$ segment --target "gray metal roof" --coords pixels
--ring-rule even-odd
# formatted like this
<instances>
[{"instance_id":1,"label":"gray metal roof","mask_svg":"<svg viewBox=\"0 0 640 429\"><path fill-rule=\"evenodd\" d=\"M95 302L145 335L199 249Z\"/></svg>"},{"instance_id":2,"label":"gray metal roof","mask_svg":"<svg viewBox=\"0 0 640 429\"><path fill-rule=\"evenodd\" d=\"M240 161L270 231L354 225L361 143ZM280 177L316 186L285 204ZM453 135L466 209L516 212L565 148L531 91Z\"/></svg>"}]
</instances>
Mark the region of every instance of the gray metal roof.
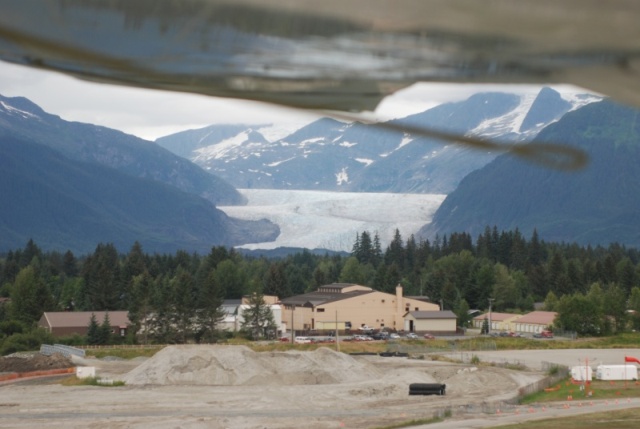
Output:
<instances>
[{"instance_id":1,"label":"gray metal roof","mask_svg":"<svg viewBox=\"0 0 640 429\"><path fill-rule=\"evenodd\" d=\"M312 292L305 294L290 297L282 299L281 303L285 305L304 306L311 306L316 307L330 302L334 302L351 298L375 292L372 290L359 290L355 291L342 293L318 292Z\"/></svg>"},{"instance_id":2,"label":"gray metal roof","mask_svg":"<svg viewBox=\"0 0 640 429\"><path fill-rule=\"evenodd\" d=\"M415 311L407 313L417 319L451 319L451 318L455 319L458 317L450 310L446 310L444 311Z\"/></svg>"}]
</instances>

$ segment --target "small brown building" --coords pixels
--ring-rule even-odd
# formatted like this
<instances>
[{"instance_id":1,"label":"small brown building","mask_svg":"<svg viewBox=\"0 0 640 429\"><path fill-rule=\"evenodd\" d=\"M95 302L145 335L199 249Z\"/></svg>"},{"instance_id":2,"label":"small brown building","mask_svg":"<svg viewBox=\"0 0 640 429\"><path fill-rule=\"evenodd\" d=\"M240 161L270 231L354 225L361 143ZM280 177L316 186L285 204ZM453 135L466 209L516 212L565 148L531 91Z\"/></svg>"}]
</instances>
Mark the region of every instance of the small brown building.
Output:
<instances>
[{"instance_id":1,"label":"small brown building","mask_svg":"<svg viewBox=\"0 0 640 429\"><path fill-rule=\"evenodd\" d=\"M449 309L444 311L413 311L406 314L404 318L404 330L410 332L429 333L439 335L455 335L457 331L457 316Z\"/></svg>"},{"instance_id":2,"label":"small brown building","mask_svg":"<svg viewBox=\"0 0 640 429\"><path fill-rule=\"evenodd\" d=\"M86 312L45 312L38 322L38 326L44 328L55 336L69 336L75 334L82 335L86 335L88 330L92 314L94 314L97 322L100 326L103 322L108 312L110 324L112 329L112 334L120 336L125 336L130 323L127 311L112 311L110 312L102 311Z\"/></svg>"}]
</instances>

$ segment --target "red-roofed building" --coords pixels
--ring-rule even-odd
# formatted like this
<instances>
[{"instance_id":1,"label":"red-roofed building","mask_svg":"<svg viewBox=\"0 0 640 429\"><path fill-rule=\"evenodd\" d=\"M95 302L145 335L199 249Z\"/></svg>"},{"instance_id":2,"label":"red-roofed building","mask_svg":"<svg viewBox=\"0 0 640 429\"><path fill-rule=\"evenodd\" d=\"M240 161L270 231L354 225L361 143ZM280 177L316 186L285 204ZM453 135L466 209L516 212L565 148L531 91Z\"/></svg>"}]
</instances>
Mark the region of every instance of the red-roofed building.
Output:
<instances>
[{"instance_id":1,"label":"red-roofed building","mask_svg":"<svg viewBox=\"0 0 640 429\"><path fill-rule=\"evenodd\" d=\"M551 325L552 325L557 315L557 312L541 311L534 311L522 316L513 322L514 331L520 333L538 333L546 329Z\"/></svg>"},{"instance_id":2,"label":"red-roofed building","mask_svg":"<svg viewBox=\"0 0 640 429\"><path fill-rule=\"evenodd\" d=\"M514 330L511 323L523 315L509 313L491 312L491 314L487 313L477 316L473 320L473 327L481 329L483 325L485 319L490 320L490 330L493 331L497 330L500 331L509 331Z\"/></svg>"}]
</instances>

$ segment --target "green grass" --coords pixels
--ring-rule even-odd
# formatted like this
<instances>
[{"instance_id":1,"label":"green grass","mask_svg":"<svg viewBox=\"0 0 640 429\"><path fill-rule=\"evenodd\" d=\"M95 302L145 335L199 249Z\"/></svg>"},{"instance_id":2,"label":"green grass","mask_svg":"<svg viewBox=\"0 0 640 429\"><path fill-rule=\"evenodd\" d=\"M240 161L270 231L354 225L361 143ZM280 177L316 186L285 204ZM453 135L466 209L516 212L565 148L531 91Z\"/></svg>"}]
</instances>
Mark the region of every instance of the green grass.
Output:
<instances>
[{"instance_id":1,"label":"green grass","mask_svg":"<svg viewBox=\"0 0 640 429\"><path fill-rule=\"evenodd\" d=\"M605 399L632 398L636 398L640 397L640 382L630 381L616 381L614 382L595 380L582 391L581 386L571 383L570 379L566 379L548 389L525 396L520 402L524 404L540 403L558 401L567 401L570 397L572 400ZM591 392L591 396L588 396L588 392Z\"/></svg>"},{"instance_id":2,"label":"green grass","mask_svg":"<svg viewBox=\"0 0 640 429\"><path fill-rule=\"evenodd\" d=\"M437 423L444 421L444 419L438 417L434 417L429 419L417 419L386 426L379 427L375 429L393 429L409 427Z\"/></svg>"},{"instance_id":3,"label":"green grass","mask_svg":"<svg viewBox=\"0 0 640 429\"><path fill-rule=\"evenodd\" d=\"M114 380L104 380L98 377L94 377L80 378L74 376L64 379L61 383L62 385L67 386L80 386L85 385L107 387L117 387L126 385L124 381Z\"/></svg>"},{"instance_id":4,"label":"green grass","mask_svg":"<svg viewBox=\"0 0 640 429\"><path fill-rule=\"evenodd\" d=\"M627 333L614 336L598 338L586 338L574 340L497 337L465 337L458 340L402 340L394 343L380 342L351 342L341 341L339 347L341 351L346 353L367 352L378 353L388 351L398 344L424 348L429 351L439 351L447 352L453 349L457 351L474 351L494 349L501 350L568 349L634 348L640 348L640 333ZM256 351L314 350L320 347L328 347L336 350L336 343L309 344L273 343L258 343L240 339L230 339L224 344L235 345L244 345ZM115 345L111 348L86 349L87 355L102 358L106 356L114 356L126 359L130 359L140 356L151 357L163 346L154 346L127 348Z\"/></svg>"},{"instance_id":5,"label":"green grass","mask_svg":"<svg viewBox=\"0 0 640 429\"><path fill-rule=\"evenodd\" d=\"M151 357L164 347L162 346L156 346L129 348L120 348L114 345L112 348L88 349L85 350L86 356L91 356L100 359L109 356L118 357L124 359L132 359L138 357Z\"/></svg>"},{"instance_id":6,"label":"green grass","mask_svg":"<svg viewBox=\"0 0 640 429\"><path fill-rule=\"evenodd\" d=\"M503 426L498 426L502 429L545 429L552 428L575 429L608 429L612 428L621 429L637 429L640 425L640 407L626 410L620 410L598 413L587 414L561 418L556 418L532 421Z\"/></svg>"}]
</instances>

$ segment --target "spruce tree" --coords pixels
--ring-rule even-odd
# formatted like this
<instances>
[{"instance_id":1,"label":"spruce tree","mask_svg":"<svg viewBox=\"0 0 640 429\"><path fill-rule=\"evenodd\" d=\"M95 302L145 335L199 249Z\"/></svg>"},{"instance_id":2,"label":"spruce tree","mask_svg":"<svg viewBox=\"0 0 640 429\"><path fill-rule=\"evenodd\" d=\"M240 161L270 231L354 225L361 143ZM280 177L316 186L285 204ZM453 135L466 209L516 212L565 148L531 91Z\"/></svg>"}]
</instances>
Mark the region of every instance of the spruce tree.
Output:
<instances>
[{"instance_id":1,"label":"spruce tree","mask_svg":"<svg viewBox=\"0 0 640 429\"><path fill-rule=\"evenodd\" d=\"M270 306L266 304L262 291L258 289L249 296L248 307L243 310L241 326L243 331L245 331L251 339L255 340L265 338L274 338L277 332L277 326L272 312Z\"/></svg>"},{"instance_id":2,"label":"spruce tree","mask_svg":"<svg viewBox=\"0 0 640 429\"><path fill-rule=\"evenodd\" d=\"M481 329L481 334L488 334L489 332L489 323L487 318L485 316Z\"/></svg>"},{"instance_id":3,"label":"spruce tree","mask_svg":"<svg viewBox=\"0 0 640 429\"><path fill-rule=\"evenodd\" d=\"M150 318L153 311L152 305L153 297L153 282L149 273L145 271L144 273L133 277L132 282L131 289L128 295L128 316L131 323L134 334L137 334L144 328L142 336L142 343L147 345L148 339Z\"/></svg>"},{"instance_id":4,"label":"spruce tree","mask_svg":"<svg viewBox=\"0 0 640 429\"><path fill-rule=\"evenodd\" d=\"M215 342L218 337L218 324L225 318L225 313L222 306L224 301L222 290L218 283L214 272L212 271L208 277L199 287L198 300L199 306L196 317L198 324L198 330L196 334L196 340L199 342Z\"/></svg>"},{"instance_id":5,"label":"spruce tree","mask_svg":"<svg viewBox=\"0 0 640 429\"><path fill-rule=\"evenodd\" d=\"M99 328L98 332L99 342L98 344L105 345L110 344L112 335L111 330L112 330L110 320L109 314L110 313L106 312L102 323Z\"/></svg>"},{"instance_id":6,"label":"spruce tree","mask_svg":"<svg viewBox=\"0 0 640 429\"><path fill-rule=\"evenodd\" d=\"M95 314L96 313L92 313L88 327L87 334L87 343L90 345L97 345L101 344L100 331L100 325L99 327Z\"/></svg>"}]
</instances>

